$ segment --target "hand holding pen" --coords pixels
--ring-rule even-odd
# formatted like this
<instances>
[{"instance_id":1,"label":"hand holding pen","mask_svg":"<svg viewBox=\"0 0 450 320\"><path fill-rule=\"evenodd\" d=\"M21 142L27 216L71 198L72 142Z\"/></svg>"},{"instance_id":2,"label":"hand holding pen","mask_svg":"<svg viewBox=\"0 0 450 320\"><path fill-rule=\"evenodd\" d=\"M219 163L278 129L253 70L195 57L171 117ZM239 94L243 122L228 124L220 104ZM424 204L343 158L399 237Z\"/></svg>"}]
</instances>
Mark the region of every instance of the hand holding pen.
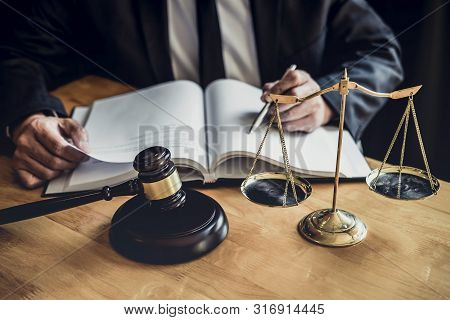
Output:
<instances>
[{"instance_id":1,"label":"hand holding pen","mask_svg":"<svg viewBox=\"0 0 450 320\"><path fill-rule=\"evenodd\" d=\"M320 126L327 124L333 118L333 111L327 104L323 98L320 96L300 103L292 104L280 104L280 114L282 123L286 131L297 131L310 132ZM316 81L306 72L302 70L295 70L296 66L292 64L283 75L280 80L274 82L266 83L263 87L263 93L261 97L263 101L269 102L269 93L277 94L294 95L300 97L304 97L320 90L320 88ZM271 111L268 103L263 109L265 112L264 116L261 115L261 123L266 115ZM251 131L260 126L255 119L254 126L253 124Z\"/></svg>"},{"instance_id":2,"label":"hand holding pen","mask_svg":"<svg viewBox=\"0 0 450 320\"><path fill-rule=\"evenodd\" d=\"M259 127L264 120L267 115L272 104L273 103L267 100L269 94L265 88L268 83L267 82L263 88L263 95L261 98L262 101L266 103L254 120L250 128L248 134L252 133L255 129ZM288 72L293 71L295 70L297 66L293 63L286 71L283 75L282 78L286 76Z\"/></svg>"}]
</instances>

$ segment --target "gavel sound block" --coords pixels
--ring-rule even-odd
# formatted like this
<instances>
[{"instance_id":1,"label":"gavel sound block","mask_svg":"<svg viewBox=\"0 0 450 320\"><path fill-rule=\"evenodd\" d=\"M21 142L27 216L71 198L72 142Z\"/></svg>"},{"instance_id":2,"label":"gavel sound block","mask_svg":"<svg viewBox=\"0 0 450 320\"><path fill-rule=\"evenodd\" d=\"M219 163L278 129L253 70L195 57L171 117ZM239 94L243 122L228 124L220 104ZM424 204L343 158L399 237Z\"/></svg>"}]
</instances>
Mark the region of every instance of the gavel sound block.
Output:
<instances>
[{"instance_id":1,"label":"gavel sound block","mask_svg":"<svg viewBox=\"0 0 450 320\"><path fill-rule=\"evenodd\" d=\"M113 216L109 234L111 245L119 252L125 256L138 261L157 264L168 264L189 261L197 258L209 252L219 245L227 236L229 226L224 210L214 199L194 190L183 190L181 181L174 164L170 159L170 152L164 147L151 147L139 153L134 162L134 168L139 172L138 178L114 187L106 187L98 191L88 192L26 204L0 210L0 225L16 222L37 217L58 211L101 200L111 200L114 196L131 195L136 195L123 204Z\"/></svg>"},{"instance_id":2,"label":"gavel sound block","mask_svg":"<svg viewBox=\"0 0 450 320\"><path fill-rule=\"evenodd\" d=\"M205 254L212 250L226 238L228 231L228 222L223 209L214 199L194 190L183 190L181 181L174 164L170 159L170 153L167 149L160 147L152 147L139 153L134 162L134 167L139 173L138 178L143 187L143 193L134 197L122 205L114 215L110 232L110 241L113 247L125 256L135 260L158 264L175 263L192 260Z\"/></svg>"}]
</instances>

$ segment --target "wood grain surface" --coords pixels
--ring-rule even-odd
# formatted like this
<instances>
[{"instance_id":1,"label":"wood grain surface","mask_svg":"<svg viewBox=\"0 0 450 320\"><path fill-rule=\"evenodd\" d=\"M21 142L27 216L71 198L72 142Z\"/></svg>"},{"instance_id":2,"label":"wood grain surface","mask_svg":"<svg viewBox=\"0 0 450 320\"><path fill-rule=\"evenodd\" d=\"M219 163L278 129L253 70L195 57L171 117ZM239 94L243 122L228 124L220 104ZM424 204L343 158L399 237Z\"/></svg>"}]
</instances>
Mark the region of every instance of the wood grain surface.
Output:
<instances>
[{"instance_id":1,"label":"wood grain surface","mask_svg":"<svg viewBox=\"0 0 450 320\"><path fill-rule=\"evenodd\" d=\"M110 201L92 204L23 222L0 227L0 297L4 299L448 299L450 295L450 184L442 181L438 196L421 201L407 202L386 199L368 190L365 183L342 183L339 192L338 206L356 214L368 225L369 232L365 241L356 246L344 248L327 248L314 245L302 239L296 231L297 224L302 217L314 210L331 206L333 188L331 183L313 184L313 195L298 207L286 209L268 208L251 203L242 196L237 186L207 187L198 190L217 200L225 210L230 223L230 235L218 248L206 256L193 262L169 266L155 266L136 263L121 256L111 248L107 237L110 220L117 207L129 198L123 197ZM54 92L64 103L69 112L74 105L86 105L96 99L129 91L131 88L109 80L90 76L60 88ZM24 190L16 181L9 156L1 155L0 160L0 208L33 201L40 199L41 190Z\"/></svg>"}]
</instances>

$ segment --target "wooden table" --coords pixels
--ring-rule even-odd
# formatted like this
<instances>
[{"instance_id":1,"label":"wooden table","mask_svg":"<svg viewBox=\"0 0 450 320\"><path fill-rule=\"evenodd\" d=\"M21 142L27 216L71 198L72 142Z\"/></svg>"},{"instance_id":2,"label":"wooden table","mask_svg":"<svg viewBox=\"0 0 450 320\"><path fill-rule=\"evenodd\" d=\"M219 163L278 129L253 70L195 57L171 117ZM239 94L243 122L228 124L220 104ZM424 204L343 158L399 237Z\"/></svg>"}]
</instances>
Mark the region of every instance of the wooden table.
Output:
<instances>
[{"instance_id":1,"label":"wooden table","mask_svg":"<svg viewBox=\"0 0 450 320\"><path fill-rule=\"evenodd\" d=\"M19 299L221 299L449 299L450 292L450 184L441 181L441 191L437 196L423 201L403 202L383 198L370 191L364 183L342 183L340 190L339 206L359 215L368 224L369 234L363 243L349 248L329 248L312 245L299 236L296 229L298 221L311 211L331 206L332 184L314 184L312 197L298 207L281 210L259 206L244 199L237 187L204 188L200 191L215 198L225 208L230 224L230 235L215 251L194 262L170 266L155 266L136 263L121 256L112 249L108 240L108 227L115 209L128 198L122 197L111 201L88 205L43 217L0 227L0 297ZM87 104L98 98L127 91L127 87L104 79L88 77L56 90L55 94L61 97L69 111L74 105ZM27 191L21 188L14 178L10 157L0 156L0 208L40 199L40 190Z\"/></svg>"}]
</instances>

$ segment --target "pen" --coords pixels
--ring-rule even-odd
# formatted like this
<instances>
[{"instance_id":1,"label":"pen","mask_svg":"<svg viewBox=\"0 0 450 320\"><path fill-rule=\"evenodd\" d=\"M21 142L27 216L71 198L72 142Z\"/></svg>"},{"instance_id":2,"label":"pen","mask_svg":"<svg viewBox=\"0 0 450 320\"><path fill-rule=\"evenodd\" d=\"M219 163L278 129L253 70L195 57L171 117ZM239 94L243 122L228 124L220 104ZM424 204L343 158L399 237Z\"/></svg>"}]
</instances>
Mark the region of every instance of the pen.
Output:
<instances>
[{"instance_id":1,"label":"pen","mask_svg":"<svg viewBox=\"0 0 450 320\"><path fill-rule=\"evenodd\" d=\"M271 102L267 102L258 114L256 118L254 120L249 130L248 134L249 134L254 131L254 129L258 128L261 124L265 118L269 110L270 106L273 103ZM292 64L285 72L281 78L285 77L288 72L294 70L298 67L294 64Z\"/></svg>"}]
</instances>

